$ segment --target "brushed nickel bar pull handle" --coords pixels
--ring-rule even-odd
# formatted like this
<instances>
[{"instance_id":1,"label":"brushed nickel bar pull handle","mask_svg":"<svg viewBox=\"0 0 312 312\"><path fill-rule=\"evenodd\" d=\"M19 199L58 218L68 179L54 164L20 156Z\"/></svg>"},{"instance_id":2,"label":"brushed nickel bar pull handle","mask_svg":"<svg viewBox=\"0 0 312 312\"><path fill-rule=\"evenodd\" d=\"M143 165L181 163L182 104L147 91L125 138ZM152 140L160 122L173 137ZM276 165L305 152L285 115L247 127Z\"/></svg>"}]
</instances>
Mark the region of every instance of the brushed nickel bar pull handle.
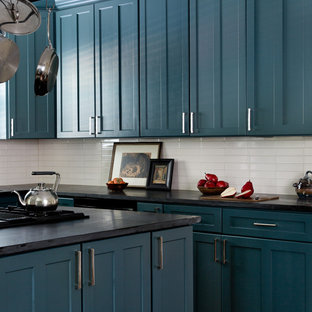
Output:
<instances>
[{"instance_id":1,"label":"brushed nickel bar pull handle","mask_svg":"<svg viewBox=\"0 0 312 312\"><path fill-rule=\"evenodd\" d=\"M159 250L159 254L158 252L159 257L159 261L158 268L159 270L163 270L163 238L161 235L159 238L158 236Z\"/></svg>"},{"instance_id":2,"label":"brushed nickel bar pull handle","mask_svg":"<svg viewBox=\"0 0 312 312\"><path fill-rule=\"evenodd\" d=\"M250 133L251 129L251 108L248 108L248 122L247 120L248 124L248 130Z\"/></svg>"},{"instance_id":3,"label":"brushed nickel bar pull handle","mask_svg":"<svg viewBox=\"0 0 312 312\"><path fill-rule=\"evenodd\" d=\"M214 262L220 262L218 258L217 257L217 242L220 240L216 238L215 240L214 238Z\"/></svg>"},{"instance_id":4,"label":"brushed nickel bar pull handle","mask_svg":"<svg viewBox=\"0 0 312 312\"><path fill-rule=\"evenodd\" d=\"M190 115L190 133L192 133L193 135L194 131L194 112L191 112Z\"/></svg>"},{"instance_id":5,"label":"brushed nickel bar pull handle","mask_svg":"<svg viewBox=\"0 0 312 312\"><path fill-rule=\"evenodd\" d=\"M262 223L254 222L253 225L256 226L271 227L277 227L277 224L270 223L272 224L268 223Z\"/></svg>"},{"instance_id":6,"label":"brushed nickel bar pull handle","mask_svg":"<svg viewBox=\"0 0 312 312\"><path fill-rule=\"evenodd\" d=\"M182 133L185 134L185 116L186 116L185 112L182 112Z\"/></svg>"},{"instance_id":7,"label":"brushed nickel bar pull handle","mask_svg":"<svg viewBox=\"0 0 312 312\"><path fill-rule=\"evenodd\" d=\"M91 248L88 250L89 254L89 286L95 286L95 249L93 248Z\"/></svg>"},{"instance_id":8,"label":"brushed nickel bar pull handle","mask_svg":"<svg viewBox=\"0 0 312 312\"><path fill-rule=\"evenodd\" d=\"M92 128L92 121L96 120L95 119L95 117L91 116L89 118L89 135L93 135L96 133L91 129L95 127L93 126Z\"/></svg>"},{"instance_id":9,"label":"brushed nickel bar pull handle","mask_svg":"<svg viewBox=\"0 0 312 312\"><path fill-rule=\"evenodd\" d=\"M82 288L81 276L82 278L81 265L81 251L77 251L75 252L76 260L76 282L75 287L78 291L79 290Z\"/></svg>"},{"instance_id":10,"label":"brushed nickel bar pull handle","mask_svg":"<svg viewBox=\"0 0 312 312\"><path fill-rule=\"evenodd\" d=\"M97 116L96 119L96 134L101 134L101 124L102 120L101 116Z\"/></svg>"},{"instance_id":11,"label":"brushed nickel bar pull handle","mask_svg":"<svg viewBox=\"0 0 312 312\"><path fill-rule=\"evenodd\" d=\"M12 117L11 120L10 126L12 126L10 128L11 132L10 130L11 134L10 132L12 138L14 135L14 120Z\"/></svg>"},{"instance_id":12,"label":"brushed nickel bar pull handle","mask_svg":"<svg viewBox=\"0 0 312 312\"><path fill-rule=\"evenodd\" d=\"M227 263L226 254L226 240L223 240L223 264L226 264Z\"/></svg>"}]
</instances>

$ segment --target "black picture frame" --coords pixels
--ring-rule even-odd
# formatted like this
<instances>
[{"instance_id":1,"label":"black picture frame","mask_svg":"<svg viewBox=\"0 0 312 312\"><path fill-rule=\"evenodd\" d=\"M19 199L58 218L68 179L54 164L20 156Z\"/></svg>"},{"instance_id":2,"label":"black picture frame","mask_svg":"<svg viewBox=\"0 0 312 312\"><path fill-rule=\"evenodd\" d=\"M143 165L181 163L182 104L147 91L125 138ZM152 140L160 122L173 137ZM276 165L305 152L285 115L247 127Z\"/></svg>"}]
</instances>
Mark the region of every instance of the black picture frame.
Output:
<instances>
[{"instance_id":1,"label":"black picture frame","mask_svg":"<svg viewBox=\"0 0 312 312\"><path fill-rule=\"evenodd\" d=\"M174 159L151 159L150 162L149 172L147 180L146 189L151 190L159 190L170 191L171 189L173 172L174 164Z\"/></svg>"}]
</instances>

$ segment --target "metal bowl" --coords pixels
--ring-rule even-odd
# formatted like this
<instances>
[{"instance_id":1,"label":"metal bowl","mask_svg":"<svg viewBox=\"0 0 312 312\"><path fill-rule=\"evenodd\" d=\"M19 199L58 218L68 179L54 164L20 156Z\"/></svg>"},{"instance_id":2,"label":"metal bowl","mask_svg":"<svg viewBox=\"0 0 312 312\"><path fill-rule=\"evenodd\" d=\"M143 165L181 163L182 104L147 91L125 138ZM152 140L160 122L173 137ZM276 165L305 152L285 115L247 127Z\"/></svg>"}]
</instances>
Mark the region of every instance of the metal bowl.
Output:
<instances>
[{"instance_id":1,"label":"metal bowl","mask_svg":"<svg viewBox=\"0 0 312 312\"><path fill-rule=\"evenodd\" d=\"M128 185L128 183L115 184L111 184L107 183L106 184L109 190L116 191L121 191L127 187Z\"/></svg>"},{"instance_id":2,"label":"metal bowl","mask_svg":"<svg viewBox=\"0 0 312 312\"><path fill-rule=\"evenodd\" d=\"M201 186L199 186L197 187L200 192L205 195L219 195L228 187L221 187L209 188Z\"/></svg>"}]
</instances>

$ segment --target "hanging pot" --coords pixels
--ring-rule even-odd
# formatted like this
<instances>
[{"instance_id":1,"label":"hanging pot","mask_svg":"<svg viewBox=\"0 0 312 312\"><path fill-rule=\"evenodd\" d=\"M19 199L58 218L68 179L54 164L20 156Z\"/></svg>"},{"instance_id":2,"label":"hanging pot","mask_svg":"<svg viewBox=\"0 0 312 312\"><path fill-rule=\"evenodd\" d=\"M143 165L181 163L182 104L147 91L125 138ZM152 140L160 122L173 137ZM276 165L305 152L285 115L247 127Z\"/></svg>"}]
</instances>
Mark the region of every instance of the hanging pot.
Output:
<instances>
[{"instance_id":1,"label":"hanging pot","mask_svg":"<svg viewBox=\"0 0 312 312\"><path fill-rule=\"evenodd\" d=\"M8 81L9 79L13 77L16 72L18 68L20 57L19 49L15 42L7 38L1 33L0 34L0 83Z\"/></svg>"},{"instance_id":2,"label":"hanging pot","mask_svg":"<svg viewBox=\"0 0 312 312\"><path fill-rule=\"evenodd\" d=\"M16 35L24 35L32 33L36 31L39 27L41 23L41 17L39 12L37 8L32 3L27 0L0 0L0 29L6 32Z\"/></svg>"},{"instance_id":3,"label":"hanging pot","mask_svg":"<svg viewBox=\"0 0 312 312\"><path fill-rule=\"evenodd\" d=\"M48 10L47 33L48 41L48 45L45 49L41 56L36 70L35 77L35 82L34 89L36 95L43 96L53 89L58 71L59 60L55 50L52 45L50 38L50 15L52 10L50 7Z\"/></svg>"}]
</instances>

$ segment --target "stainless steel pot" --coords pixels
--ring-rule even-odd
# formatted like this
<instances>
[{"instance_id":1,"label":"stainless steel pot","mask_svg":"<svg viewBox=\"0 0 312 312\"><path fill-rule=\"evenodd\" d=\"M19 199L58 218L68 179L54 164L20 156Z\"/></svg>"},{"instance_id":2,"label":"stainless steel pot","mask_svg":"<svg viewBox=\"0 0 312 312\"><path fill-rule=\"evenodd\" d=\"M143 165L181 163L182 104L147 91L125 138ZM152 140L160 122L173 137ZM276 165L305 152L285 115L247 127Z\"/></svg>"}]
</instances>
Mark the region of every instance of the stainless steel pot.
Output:
<instances>
[{"instance_id":1,"label":"stainless steel pot","mask_svg":"<svg viewBox=\"0 0 312 312\"><path fill-rule=\"evenodd\" d=\"M49 8L48 11L47 31L48 41L48 45L43 52L41 56L36 70L35 77L35 82L34 89L36 95L43 96L52 90L54 86L56 80L57 72L58 74L59 59L54 48L53 47L50 38L50 15L53 9Z\"/></svg>"},{"instance_id":2,"label":"stainless steel pot","mask_svg":"<svg viewBox=\"0 0 312 312\"><path fill-rule=\"evenodd\" d=\"M298 183L294 183L293 185L299 198L312 198L312 171L307 171L302 179L300 179Z\"/></svg>"},{"instance_id":3,"label":"stainless steel pot","mask_svg":"<svg viewBox=\"0 0 312 312\"><path fill-rule=\"evenodd\" d=\"M53 188L47 188L44 183L39 183L36 187L32 189L26 194L23 200L21 196L15 189L13 192L18 195L19 200L22 205L26 207L26 210L38 213L41 213L47 211L52 211L57 209L58 203L57 189L60 181L60 174L52 171L34 171L31 175L56 175L56 179Z\"/></svg>"}]
</instances>

